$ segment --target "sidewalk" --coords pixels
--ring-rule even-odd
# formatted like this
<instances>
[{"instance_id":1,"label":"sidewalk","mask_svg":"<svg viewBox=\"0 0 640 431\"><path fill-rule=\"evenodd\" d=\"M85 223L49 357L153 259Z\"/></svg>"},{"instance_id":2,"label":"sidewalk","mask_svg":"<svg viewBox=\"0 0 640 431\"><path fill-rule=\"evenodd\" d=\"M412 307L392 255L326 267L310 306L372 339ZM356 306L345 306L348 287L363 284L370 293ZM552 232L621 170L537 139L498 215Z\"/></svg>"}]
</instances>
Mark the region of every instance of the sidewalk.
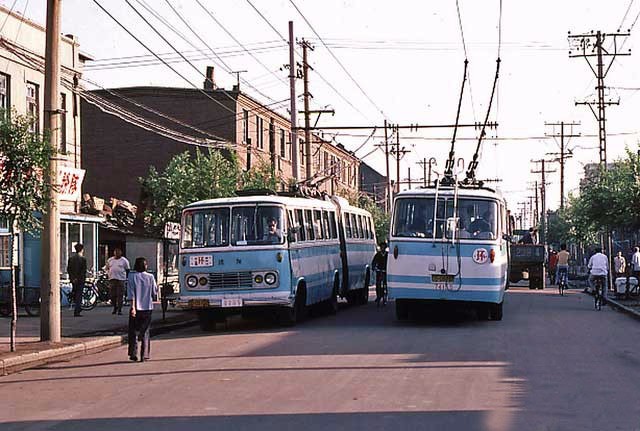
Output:
<instances>
[{"instance_id":1,"label":"sidewalk","mask_svg":"<svg viewBox=\"0 0 640 431\"><path fill-rule=\"evenodd\" d=\"M62 339L61 343L39 342L40 318L27 316L23 310L19 310L17 329L17 352L10 352L10 318L0 318L0 375L5 375L53 361L65 360L78 356L97 352L119 346L126 342L128 319L128 308L123 310L123 315L113 315L111 306L99 306L92 310L83 312L83 317L74 317L71 309L64 307L61 312L62 318ZM195 316L191 313L169 308L166 314L166 320L162 322L162 313L160 305L156 303L151 326L153 335L196 324Z\"/></svg>"},{"instance_id":2,"label":"sidewalk","mask_svg":"<svg viewBox=\"0 0 640 431\"><path fill-rule=\"evenodd\" d=\"M640 320L640 298L636 297L629 299L617 298L610 296L607 301L612 304L611 305L635 318Z\"/></svg>"}]
</instances>

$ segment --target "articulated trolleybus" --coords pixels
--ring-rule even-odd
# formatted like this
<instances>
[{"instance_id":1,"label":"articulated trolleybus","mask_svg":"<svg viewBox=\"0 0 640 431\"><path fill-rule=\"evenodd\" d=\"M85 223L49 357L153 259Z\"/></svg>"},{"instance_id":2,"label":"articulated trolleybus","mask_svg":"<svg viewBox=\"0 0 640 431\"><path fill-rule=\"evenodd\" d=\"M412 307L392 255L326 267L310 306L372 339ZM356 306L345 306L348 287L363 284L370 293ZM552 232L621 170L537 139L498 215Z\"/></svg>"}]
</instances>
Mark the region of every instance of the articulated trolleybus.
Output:
<instances>
[{"instance_id":1,"label":"articulated trolleybus","mask_svg":"<svg viewBox=\"0 0 640 431\"><path fill-rule=\"evenodd\" d=\"M484 316L492 320L501 320L504 294L507 287L508 263L507 218L505 201L497 191L475 184L466 186L455 182L451 185L442 185L437 181L433 187L402 192L395 197L389 245L390 253L387 267L389 296L395 298L397 319L403 320L408 318L410 309L422 303L441 304L448 302L475 307Z\"/></svg>"},{"instance_id":2,"label":"articulated trolleybus","mask_svg":"<svg viewBox=\"0 0 640 431\"><path fill-rule=\"evenodd\" d=\"M232 314L250 315L258 312L273 311L283 325L291 325L304 316L308 306L323 304L328 312L336 313L338 297L342 297L354 304L367 303L371 274L370 264L375 253L375 235L371 215L362 209L350 206L346 200L336 197L321 199L272 195L255 195L201 201L189 205L183 210L180 252L180 296L177 304L182 308L198 310L201 327L206 330L214 329L216 324Z\"/></svg>"}]
</instances>

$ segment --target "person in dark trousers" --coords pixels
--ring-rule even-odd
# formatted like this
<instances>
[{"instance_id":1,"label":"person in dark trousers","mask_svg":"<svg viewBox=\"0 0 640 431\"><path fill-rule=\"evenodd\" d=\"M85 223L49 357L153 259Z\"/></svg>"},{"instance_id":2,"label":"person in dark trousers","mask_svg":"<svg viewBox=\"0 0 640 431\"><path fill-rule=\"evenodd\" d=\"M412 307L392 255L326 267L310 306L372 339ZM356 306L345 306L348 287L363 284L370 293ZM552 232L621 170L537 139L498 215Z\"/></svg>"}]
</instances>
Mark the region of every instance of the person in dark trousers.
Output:
<instances>
[{"instance_id":1,"label":"person in dark trousers","mask_svg":"<svg viewBox=\"0 0 640 431\"><path fill-rule=\"evenodd\" d=\"M83 255L84 246L79 243L74 246L76 252L68 260L67 271L73 287L74 307L74 317L81 317L82 293L85 285L87 268L87 263L86 259Z\"/></svg>"},{"instance_id":2,"label":"person in dark trousers","mask_svg":"<svg viewBox=\"0 0 640 431\"><path fill-rule=\"evenodd\" d=\"M114 308L112 314L122 314L122 310L125 282L127 279L127 274L130 269L129 262L122 254L122 250L116 247L114 250L114 256L108 259L105 267L107 271L109 280L111 295L111 301Z\"/></svg>"},{"instance_id":3,"label":"person in dark trousers","mask_svg":"<svg viewBox=\"0 0 640 431\"><path fill-rule=\"evenodd\" d=\"M131 307L129 318L128 354L131 361L138 361L137 350L137 339L141 340L140 362L150 359L150 328L152 313L154 306L153 301L157 300L158 290L156 282L152 274L147 272L147 263L146 259L142 257L138 257L135 262L133 271L128 274L127 298L131 301Z\"/></svg>"},{"instance_id":4,"label":"person in dark trousers","mask_svg":"<svg viewBox=\"0 0 640 431\"><path fill-rule=\"evenodd\" d=\"M376 274L376 298L375 300L376 304L379 304L384 295L383 288L383 282L386 282L386 271L388 254L387 247L387 243L384 241L379 244L379 248L373 259L372 266Z\"/></svg>"}]
</instances>

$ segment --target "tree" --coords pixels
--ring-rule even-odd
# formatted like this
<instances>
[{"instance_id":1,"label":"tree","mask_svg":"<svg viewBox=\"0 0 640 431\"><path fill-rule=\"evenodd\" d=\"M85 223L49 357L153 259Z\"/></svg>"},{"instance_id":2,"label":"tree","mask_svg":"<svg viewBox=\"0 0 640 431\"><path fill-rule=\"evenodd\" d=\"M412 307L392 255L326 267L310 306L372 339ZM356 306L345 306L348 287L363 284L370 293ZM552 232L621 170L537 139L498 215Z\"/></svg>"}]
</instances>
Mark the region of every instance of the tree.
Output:
<instances>
[{"instance_id":1,"label":"tree","mask_svg":"<svg viewBox=\"0 0 640 431\"><path fill-rule=\"evenodd\" d=\"M37 234L42 227L41 220L37 215L44 213L49 199L50 188L43 180L43 173L49 168L53 150L48 143L48 139L32 132L35 119L8 112L0 112L0 217L6 220L11 234L11 241L9 249L9 260L11 268L11 294L12 308L11 331L11 351L15 351L15 343L17 323L17 310L16 279L13 264L13 241L17 230Z\"/></svg>"},{"instance_id":2,"label":"tree","mask_svg":"<svg viewBox=\"0 0 640 431\"><path fill-rule=\"evenodd\" d=\"M150 231L156 233L162 232L165 223L170 221L179 222L182 209L187 205L196 201L231 196L235 194L240 176L240 169L234 153L227 158L218 150L210 149L205 152L196 149L195 157L191 157L187 151L172 158L165 170L160 174L152 165L146 177L140 178L146 198L145 227Z\"/></svg>"},{"instance_id":3,"label":"tree","mask_svg":"<svg viewBox=\"0 0 640 431\"><path fill-rule=\"evenodd\" d=\"M260 161L258 164L242 174L242 190L255 189L262 189L277 190L280 181L280 177L276 175L272 165L264 161Z\"/></svg>"},{"instance_id":4,"label":"tree","mask_svg":"<svg viewBox=\"0 0 640 431\"><path fill-rule=\"evenodd\" d=\"M360 207L368 211L372 214L376 235L378 242L386 241L388 238L390 223L390 216L386 213L370 198L364 195L359 198L358 203Z\"/></svg>"}]
</instances>

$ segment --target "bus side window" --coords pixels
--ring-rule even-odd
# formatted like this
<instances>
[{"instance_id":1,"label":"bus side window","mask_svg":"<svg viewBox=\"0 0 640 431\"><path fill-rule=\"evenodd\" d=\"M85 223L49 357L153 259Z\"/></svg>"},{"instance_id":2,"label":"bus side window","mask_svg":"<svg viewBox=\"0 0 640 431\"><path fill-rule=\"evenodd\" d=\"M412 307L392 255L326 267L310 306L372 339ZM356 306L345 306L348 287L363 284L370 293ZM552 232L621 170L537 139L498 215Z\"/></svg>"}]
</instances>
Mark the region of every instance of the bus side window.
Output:
<instances>
[{"instance_id":1,"label":"bus side window","mask_svg":"<svg viewBox=\"0 0 640 431\"><path fill-rule=\"evenodd\" d=\"M371 239L371 235L370 228L369 220L367 216L364 216L363 219L363 227L365 231L365 238L367 239Z\"/></svg>"},{"instance_id":2,"label":"bus side window","mask_svg":"<svg viewBox=\"0 0 640 431\"><path fill-rule=\"evenodd\" d=\"M358 224L359 236L364 239L365 237L365 232L363 227L363 223L362 216L360 215L357 216Z\"/></svg>"},{"instance_id":3,"label":"bus side window","mask_svg":"<svg viewBox=\"0 0 640 431\"><path fill-rule=\"evenodd\" d=\"M329 214L330 228L331 232L331 236L334 240L338 238L338 234L337 230L335 212L330 210Z\"/></svg>"},{"instance_id":4,"label":"bus side window","mask_svg":"<svg viewBox=\"0 0 640 431\"><path fill-rule=\"evenodd\" d=\"M359 235L357 221L357 217L355 214L351 214L351 218L352 236L355 238L359 238Z\"/></svg>"},{"instance_id":5,"label":"bus side window","mask_svg":"<svg viewBox=\"0 0 640 431\"><path fill-rule=\"evenodd\" d=\"M325 209L322 212L322 222L325 235L325 239L331 239L333 238L333 234L330 229L330 227L328 213Z\"/></svg>"},{"instance_id":6,"label":"bus side window","mask_svg":"<svg viewBox=\"0 0 640 431\"><path fill-rule=\"evenodd\" d=\"M376 234L374 225L372 220L369 216L368 221L370 233L370 239L374 239L375 235Z\"/></svg>"},{"instance_id":7,"label":"bus side window","mask_svg":"<svg viewBox=\"0 0 640 431\"><path fill-rule=\"evenodd\" d=\"M346 238L352 238L351 218L351 215L348 213L344 213L345 227L345 234Z\"/></svg>"},{"instance_id":8,"label":"bus side window","mask_svg":"<svg viewBox=\"0 0 640 431\"><path fill-rule=\"evenodd\" d=\"M314 232L314 228L312 216L312 210L306 209L304 210L305 216L305 223L307 240L313 240L315 239Z\"/></svg>"},{"instance_id":9,"label":"bus side window","mask_svg":"<svg viewBox=\"0 0 640 431\"><path fill-rule=\"evenodd\" d=\"M322 214L321 210L315 210L313 211L314 219L314 230L316 239L324 239L326 238L323 227L322 226Z\"/></svg>"},{"instance_id":10,"label":"bus side window","mask_svg":"<svg viewBox=\"0 0 640 431\"><path fill-rule=\"evenodd\" d=\"M293 210L287 210L287 224L289 232L290 232L294 233L288 236L289 241L293 243L294 241L295 243L297 239L297 235L295 232L295 225L296 227Z\"/></svg>"},{"instance_id":11,"label":"bus side window","mask_svg":"<svg viewBox=\"0 0 640 431\"><path fill-rule=\"evenodd\" d=\"M296 218L296 240L299 241L305 241L306 239L306 234L304 224L303 214L303 210L301 209L297 209L295 210Z\"/></svg>"}]
</instances>

